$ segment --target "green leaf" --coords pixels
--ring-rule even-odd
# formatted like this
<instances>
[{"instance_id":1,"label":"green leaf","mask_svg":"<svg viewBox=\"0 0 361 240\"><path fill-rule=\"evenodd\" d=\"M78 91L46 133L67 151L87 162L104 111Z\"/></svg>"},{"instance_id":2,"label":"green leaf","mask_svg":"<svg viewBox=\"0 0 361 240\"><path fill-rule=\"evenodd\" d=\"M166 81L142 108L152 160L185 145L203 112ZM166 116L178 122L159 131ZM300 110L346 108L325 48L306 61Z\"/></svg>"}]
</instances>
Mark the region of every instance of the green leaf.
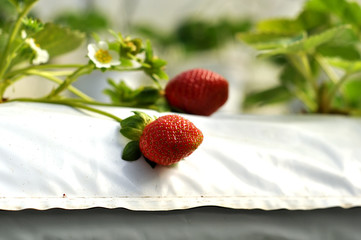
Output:
<instances>
[{"instance_id":1,"label":"green leaf","mask_svg":"<svg viewBox=\"0 0 361 240\"><path fill-rule=\"evenodd\" d=\"M153 51L151 43L148 39L146 42L145 51L145 62L151 62L153 59Z\"/></svg>"},{"instance_id":2,"label":"green leaf","mask_svg":"<svg viewBox=\"0 0 361 240\"><path fill-rule=\"evenodd\" d=\"M283 69L283 70L280 75L280 79L283 86L287 87L287 88L292 90L295 89L304 89L306 82L306 81L303 75L296 69L290 64L286 64Z\"/></svg>"},{"instance_id":3,"label":"green leaf","mask_svg":"<svg viewBox=\"0 0 361 240\"><path fill-rule=\"evenodd\" d=\"M141 157L141 153L139 145L139 141L130 141L125 147L123 150L122 157L123 160L130 161L134 161L140 158Z\"/></svg>"},{"instance_id":4,"label":"green leaf","mask_svg":"<svg viewBox=\"0 0 361 240\"><path fill-rule=\"evenodd\" d=\"M153 74L154 74L156 75L158 79L168 80L169 78L166 72L161 69L154 69Z\"/></svg>"},{"instance_id":5,"label":"green leaf","mask_svg":"<svg viewBox=\"0 0 361 240\"><path fill-rule=\"evenodd\" d=\"M357 108L361 108L361 79L351 79L353 80L346 81L343 86L342 88L342 92L344 96L344 98L348 105L348 107Z\"/></svg>"},{"instance_id":6,"label":"green leaf","mask_svg":"<svg viewBox=\"0 0 361 240\"><path fill-rule=\"evenodd\" d=\"M98 33L92 32L91 35L92 37L97 43L101 41L101 39Z\"/></svg>"},{"instance_id":7,"label":"green leaf","mask_svg":"<svg viewBox=\"0 0 361 240\"><path fill-rule=\"evenodd\" d=\"M8 1L16 7L18 7L20 3L20 1L18 0L10 0Z\"/></svg>"},{"instance_id":8,"label":"green leaf","mask_svg":"<svg viewBox=\"0 0 361 240\"><path fill-rule=\"evenodd\" d=\"M21 2L23 2L27 5L29 5L36 2L37 1L39 0L24 0Z\"/></svg>"},{"instance_id":9,"label":"green leaf","mask_svg":"<svg viewBox=\"0 0 361 240\"><path fill-rule=\"evenodd\" d=\"M342 19L347 23L349 23L359 27L361 26L361 8L359 4L355 2L348 2L341 16L342 16Z\"/></svg>"},{"instance_id":10,"label":"green leaf","mask_svg":"<svg viewBox=\"0 0 361 240\"><path fill-rule=\"evenodd\" d=\"M305 8L307 9L311 9L319 11L323 11L327 12L338 13L340 14L344 8L346 3L346 1L342 0L330 0L326 1L322 0L310 0L306 2Z\"/></svg>"},{"instance_id":11,"label":"green leaf","mask_svg":"<svg viewBox=\"0 0 361 240\"><path fill-rule=\"evenodd\" d=\"M119 42L114 41L112 42L108 42L108 45L109 49L114 51L119 52L120 50L120 46Z\"/></svg>"},{"instance_id":12,"label":"green leaf","mask_svg":"<svg viewBox=\"0 0 361 240\"><path fill-rule=\"evenodd\" d=\"M9 3L10 1L13 5L14 3L14 6L18 7L22 6L24 8L28 6L37 1L39 0L9 0Z\"/></svg>"},{"instance_id":13,"label":"green leaf","mask_svg":"<svg viewBox=\"0 0 361 240\"><path fill-rule=\"evenodd\" d=\"M313 35L282 47L272 50L266 53L266 55L287 54L292 54L300 52L313 52L318 47L326 43L333 42L339 44L346 43L350 43L347 41L350 41L349 37L351 34L352 29L348 25L344 25L339 27L335 27L318 34ZM346 40L344 39L346 35Z\"/></svg>"},{"instance_id":14,"label":"green leaf","mask_svg":"<svg viewBox=\"0 0 361 240\"><path fill-rule=\"evenodd\" d=\"M244 107L247 108L257 105L257 106L261 106L269 104L285 102L290 100L294 98L293 96L286 87L282 86L277 86L275 87L257 92L252 93L247 95L244 102Z\"/></svg>"},{"instance_id":15,"label":"green leaf","mask_svg":"<svg viewBox=\"0 0 361 240\"><path fill-rule=\"evenodd\" d=\"M167 80L168 79L168 75L163 71L164 67L167 63L166 61L158 58L159 57L154 56L152 47L150 42L149 39L146 43L145 50L145 58L143 63L141 63L144 71L147 75L151 77L154 82L158 85L159 85L158 79L163 79Z\"/></svg>"},{"instance_id":16,"label":"green leaf","mask_svg":"<svg viewBox=\"0 0 361 240\"><path fill-rule=\"evenodd\" d=\"M152 109L160 111L157 107L157 100L164 98L164 94L161 94L161 90L159 88L152 86L142 86L138 88L134 89L130 88L124 81L117 83L110 79L108 81L112 89L105 89L103 92L110 97L112 102L118 105L130 107L145 108Z\"/></svg>"},{"instance_id":17,"label":"green leaf","mask_svg":"<svg viewBox=\"0 0 361 240\"><path fill-rule=\"evenodd\" d=\"M167 63L165 60L157 58L154 58L152 61L152 66L155 68L160 68L166 65Z\"/></svg>"},{"instance_id":18,"label":"green leaf","mask_svg":"<svg viewBox=\"0 0 361 240\"><path fill-rule=\"evenodd\" d=\"M139 103L142 104L152 104L159 98L160 98L160 90L154 87L144 86L135 97L134 99Z\"/></svg>"},{"instance_id":19,"label":"green leaf","mask_svg":"<svg viewBox=\"0 0 361 240\"><path fill-rule=\"evenodd\" d=\"M257 32L268 33L275 33L279 34L293 36L291 35L296 35L300 34L303 30L303 24L296 19L276 18L278 19L271 19L260 21L257 25L256 30L257 28Z\"/></svg>"},{"instance_id":20,"label":"green leaf","mask_svg":"<svg viewBox=\"0 0 361 240\"><path fill-rule=\"evenodd\" d=\"M330 19L330 15L328 12L324 12L312 9L305 8L297 17L297 21L301 23L303 27L303 29L307 31L308 32L319 32L319 30L324 29L326 25L327 26L329 25Z\"/></svg>"},{"instance_id":21,"label":"green leaf","mask_svg":"<svg viewBox=\"0 0 361 240\"><path fill-rule=\"evenodd\" d=\"M114 38L119 42L123 42L123 37L121 33L120 32L118 33L111 29L108 29L108 30L111 35L113 35Z\"/></svg>"},{"instance_id":22,"label":"green leaf","mask_svg":"<svg viewBox=\"0 0 361 240\"><path fill-rule=\"evenodd\" d=\"M7 33L3 33L1 34L0 35L0 53L1 53L3 52L6 45L7 40L9 36Z\"/></svg>"},{"instance_id":23,"label":"green leaf","mask_svg":"<svg viewBox=\"0 0 361 240\"><path fill-rule=\"evenodd\" d=\"M171 108L166 98L162 97L164 98L160 98L155 102L154 106L155 104L155 109L160 112L170 112L171 110Z\"/></svg>"},{"instance_id":24,"label":"green leaf","mask_svg":"<svg viewBox=\"0 0 361 240\"><path fill-rule=\"evenodd\" d=\"M57 25L51 23L47 23L42 31L39 32L34 35L35 42L39 44L41 48L47 50L51 57L63 54L74 50L80 46L84 39L85 35L78 31L74 31L68 28L61 27Z\"/></svg>"},{"instance_id":25,"label":"green leaf","mask_svg":"<svg viewBox=\"0 0 361 240\"><path fill-rule=\"evenodd\" d=\"M317 52L321 54L322 56L327 57L334 57L341 58L347 60L357 60L361 58L361 56L356 46L354 45L346 45L330 44L326 44L317 48Z\"/></svg>"},{"instance_id":26,"label":"green leaf","mask_svg":"<svg viewBox=\"0 0 361 240\"><path fill-rule=\"evenodd\" d=\"M273 49L278 48L289 45L297 40L302 39L303 35L293 38L290 37L286 34L275 33L267 32L268 33L262 32L249 32L247 33L240 33L236 35L237 38L247 44L258 50Z\"/></svg>"},{"instance_id":27,"label":"green leaf","mask_svg":"<svg viewBox=\"0 0 361 240\"><path fill-rule=\"evenodd\" d=\"M113 80L112 79L108 79L108 83L111 87L111 89L105 89L104 92L106 95L110 96L112 102L115 103L119 104L121 103L128 102L132 101L132 98L134 98L134 94L132 89L129 86L128 87L124 81L119 81L121 82L117 83Z\"/></svg>"},{"instance_id":28,"label":"green leaf","mask_svg":"<svg viewBox=\"0 0 361 240\"><path fill-rule=\"evenodd\" d=\"M93 32L99 32L103 31L109 27L110 23L108 16L99 11L99 8L86 8L88 9L74 11L69 9L69 10L62 12L54 17L54 23L74 29L78 30L87 34L89 38Z\"/></svg>"},{"instance_id":29,"label":"green leaf","mask_svg":"<svg viewBox=\"0 0 361 240\"><path fill-rule=\"evenodd\" d=\"M120 66L125 67L132 67L133 65L132 61L126 58L122 57L120 59L121 64L120 62Z\"/></svg>"},{"instance_id":30,"label":"green leaf","mask_svg":"<svg viewBox=\"0 0 361 240\"><path fill-rule=\"evenodd\" d=\"M326 13L331 14L335 17L338 17L339 22L351 24L357 27L361 27L361 7L357 2L344 0L326 0L328 1L320 0L310 0L305 4L305 9L308 9Z\"/></svg>"},{"instance_id":31,"label":"green leaf","mask_svg":"<svg viewBox=\"0 0 361 240\"><path fill-rule=\"evenodd\" d=\"M361 71L361 60L355 61L351 61L340 58L325 58L326 61L331 65L335 67L340 68L346 71L346 72L353 73Z\"/></svg>"}]
</instances>

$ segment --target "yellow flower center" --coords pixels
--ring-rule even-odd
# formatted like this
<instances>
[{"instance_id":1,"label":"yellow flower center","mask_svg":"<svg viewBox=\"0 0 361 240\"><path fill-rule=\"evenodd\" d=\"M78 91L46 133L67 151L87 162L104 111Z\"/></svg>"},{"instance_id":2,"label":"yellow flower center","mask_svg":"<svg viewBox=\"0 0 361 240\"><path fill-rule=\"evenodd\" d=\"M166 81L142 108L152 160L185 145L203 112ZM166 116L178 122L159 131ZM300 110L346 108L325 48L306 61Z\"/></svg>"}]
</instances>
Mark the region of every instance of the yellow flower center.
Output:
<instances>
[{"instance_id":1,"label":"yellow flower center","mask_svg":"<svg viewBox=\"0 0 361 240\"><path fill-rule=\"evenodd\" d=\"M104 63L108 63L112 60L112 56L110 54L108 50L100 49L95 53L95 57L99 62Z\"/></svg>"}]
</instances>

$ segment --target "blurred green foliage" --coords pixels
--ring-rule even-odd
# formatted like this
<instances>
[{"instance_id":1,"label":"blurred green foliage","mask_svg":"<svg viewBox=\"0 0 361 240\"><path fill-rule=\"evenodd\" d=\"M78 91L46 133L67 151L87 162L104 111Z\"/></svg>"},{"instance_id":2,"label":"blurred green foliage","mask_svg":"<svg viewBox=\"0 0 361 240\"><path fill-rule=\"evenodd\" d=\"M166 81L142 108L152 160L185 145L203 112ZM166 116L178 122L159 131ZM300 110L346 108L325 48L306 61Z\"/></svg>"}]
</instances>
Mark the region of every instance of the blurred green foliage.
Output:
<instances>
[{"instance_id":1,"label":"blurred green foliage","mask_svg":"<svg viewBox=\"0 0 361 240\"><path fill-rule=\"evenodd\" d=\"M303 103L303 112L316 113L334 113L352 115L359 115L361 111L361 77L360 58L361 8L356 2L344 0L308 0L301 11L295 18L284 18L268 19L258 22L252 30L245 33L238 33L238 38L243 42L258 50L260 57L269 59L281 67L282 71L279 77L279 85L272 88L250 93L246 97L244 103L245 108L261 106L268 104L293 101L295 98Z\"/></svg>"},{"instance_id":2,"label":"blurred green foliage","mask_svg":"<svg viewBox=\"0 0 361 240\"><path fill-rule=\"evenodd\" d=\"M106 29L110 28L110 22L106 15L99 11L94 9L89 9L85 10L73 12L71 11L64 12L55 16L54 23L62 25L84 32L89 38L93 32L97 32L106 30Z\"/></svg>"},{"instance_id":3,"label":"blurred green foliage","mask_svg":"<svg viewBox=\"0 0 361 240\"><path fill-rule=\"evenodd\" d=\"M248 31L252 27L252 22L246 19L236 20L232 20L227 18L223 18L213 22L196 18L188 18L181 22L172 32L166 33L159 31L155 26L143 25L138 25L134 27L135 31L147 37L153 41L164 47L170 47L173 45L180 45L188 52L194 52L214 49L222 46L231 39L234 39L235 33Z\"/></svg>"},{"instance_id":4,"label":"blurred green foliage","mask_svg":"<svg viewBox=\"0 0 361 240\"><path fill-rule=\"evenodd\" d=\"M16 7L7 0L0 0L0 28L10 27L9 26L8 22L13 22L16 18Z\"/></svg>"}]
</instances>

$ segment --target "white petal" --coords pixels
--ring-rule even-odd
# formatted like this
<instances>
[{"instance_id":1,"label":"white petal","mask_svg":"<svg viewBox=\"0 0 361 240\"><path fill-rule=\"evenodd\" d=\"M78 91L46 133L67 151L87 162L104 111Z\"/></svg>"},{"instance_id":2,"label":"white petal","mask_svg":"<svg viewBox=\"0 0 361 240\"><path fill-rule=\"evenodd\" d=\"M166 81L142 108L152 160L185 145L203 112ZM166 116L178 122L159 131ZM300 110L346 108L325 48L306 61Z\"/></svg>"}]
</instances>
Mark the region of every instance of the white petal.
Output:
<instances>
[{"instance_id":1,"label":"white petal","mask_svg":"<svg viewBox=\"0 0 361 240\"><path fill-rule=\"evenodd\" d=\"M88 56L90 54L94 55L99 49L97 45L95 44L88 44L88 48L87 46L88 50Z\"/></svg>"},{"instance_id":2,"label":"white petal","mask_svg":"<svg viewBox=\"0 0 361 240\"><path fill-rule=\"evenodd\" d=\"M33 38L28 38L24 41L34 50L35 50L39 47L37 47Z\"/></svg>"},{"instance_id":3,"label":"white petal","mask_svg":"<svg viewBox=\"0 0 361 240\"><path fill-rule=\"evenodd\" d=\"M98 46L100 49L107 50L109 49L107 42L103 41L99 41Z\"/></svg>"},{"instance_id":4,"label":"white petal","mask_svg":"<svg viewBox=\"0 0 361 240\"><path fill-rule=\"evenodd\" d=\"M38 50L40 51L37 51L36 57L33 59L32 64L37 65L42 64L48 62L49 58L49 55L47 51L42 49Z\"/></svg>"},{"instance_id":5,"label":"white petal","mask_svg":"<svg viewBox=\"0 0 361 240\"><path fill-rule=\"evenodd\" d=\"M109 63L101 63L97 61L95 62L94 62L97 68L110 68L111 66L111 64Z\"/></svg>"}]
</instances>

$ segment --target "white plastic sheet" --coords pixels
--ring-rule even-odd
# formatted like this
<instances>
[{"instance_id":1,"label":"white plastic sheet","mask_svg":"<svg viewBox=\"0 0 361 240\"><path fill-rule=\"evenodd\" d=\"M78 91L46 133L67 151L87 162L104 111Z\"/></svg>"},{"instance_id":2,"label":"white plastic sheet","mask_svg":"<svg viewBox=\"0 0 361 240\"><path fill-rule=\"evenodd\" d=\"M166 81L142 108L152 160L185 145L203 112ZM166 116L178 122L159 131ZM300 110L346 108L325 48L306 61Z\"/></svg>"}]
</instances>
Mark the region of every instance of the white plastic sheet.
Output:
<instances>
[{"instance_id":1,"label":"white plastic sheet","mask_svg":"<svg viewBox=\"0 0 361 240\"><path fill-rule=\"evenodd\" d=\"M69 209L82 209L95 207L114 208L124 208L134 210L163 210L184 209L202 206L216 206L239 209L258 209L269 210L286 208L292 210L337 207L349 208L361 205L361 123L359 119L332 116L269 116L215 115L211 117L184 115L203 131L205 141L193 154L174 167L157 166L154 170L142 159L134 162L126 162L121 159L121 153L126 141L119 133L120 125L111 119L86 114L65 106L29 103L7 103L0 105L0 163L0 209L6 210L64 208ZM102 108L123 118L131 115L134 109L120 108ZM146 111L154 116L160 113Z\"/></svg>"}]
</instances>

